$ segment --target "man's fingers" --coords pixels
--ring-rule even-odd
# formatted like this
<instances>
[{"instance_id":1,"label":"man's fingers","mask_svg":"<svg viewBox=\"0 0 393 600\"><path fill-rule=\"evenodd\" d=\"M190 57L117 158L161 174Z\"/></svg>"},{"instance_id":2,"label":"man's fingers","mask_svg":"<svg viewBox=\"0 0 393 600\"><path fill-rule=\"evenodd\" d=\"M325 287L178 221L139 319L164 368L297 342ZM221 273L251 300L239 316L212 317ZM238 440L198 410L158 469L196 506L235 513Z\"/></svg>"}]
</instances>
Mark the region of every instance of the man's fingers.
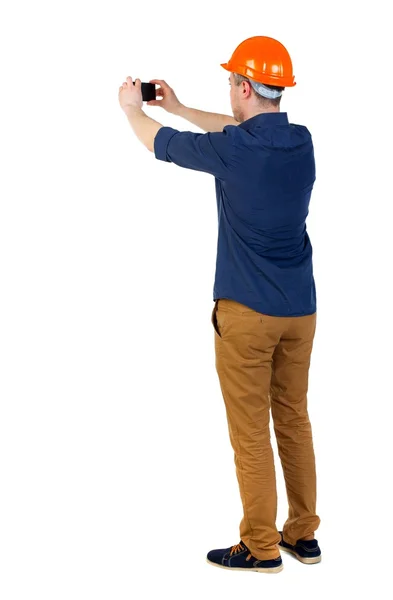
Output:
<instances>
[{"instance_id":1,"label":"man's fingers","mask_svg":"<svg viewBox=\"0 0 393 600\"><path fill-rule=\"evenodd\" d=\"M154 83L160 85L162 87L169 87L166 81L162 80L154 79L155 80L150 80L150 83Z\"/></svg>"},{"instance_id":2,"label":"man's fingers","mask_svg":"<svg viewBox=\"0 0 393 600\"><path fill-rule=\"evenodd\" d=\"M141 83L142 83L140 79L138 78L135 79L135 82L133 82L133 80L131 76L128 76L127 79L127 84L130 86L134 84L135 84L136 88L137 86L141 87ZM123 83L123 85L126 85L126 83Z\"/></svg>"}]
</instances>

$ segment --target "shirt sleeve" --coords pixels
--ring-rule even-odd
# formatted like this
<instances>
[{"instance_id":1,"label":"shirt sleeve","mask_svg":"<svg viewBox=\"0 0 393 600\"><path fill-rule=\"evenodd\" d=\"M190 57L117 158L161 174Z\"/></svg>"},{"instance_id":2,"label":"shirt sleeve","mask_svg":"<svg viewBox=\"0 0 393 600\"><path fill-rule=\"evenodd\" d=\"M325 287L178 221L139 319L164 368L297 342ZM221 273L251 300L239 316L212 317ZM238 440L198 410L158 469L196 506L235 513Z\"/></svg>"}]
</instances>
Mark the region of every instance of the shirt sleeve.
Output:
<instances>
[{"instance_id":1,"label":"shirt sleeve","mask_svg":"<svg viewBox=\"0 0 393 600\"><path fill-rule=\"evenodd\" d=\"M235 150L234 135L235 126L227 125L222 132L209 132L204 134L187 131L181 132L170 127L162 127L155 136L154 143L154 151L157 159L168 162L172 162L182 167L211 174L218 178L225 178L233 167L233 159Z\"/></svg>"}]
</instances>

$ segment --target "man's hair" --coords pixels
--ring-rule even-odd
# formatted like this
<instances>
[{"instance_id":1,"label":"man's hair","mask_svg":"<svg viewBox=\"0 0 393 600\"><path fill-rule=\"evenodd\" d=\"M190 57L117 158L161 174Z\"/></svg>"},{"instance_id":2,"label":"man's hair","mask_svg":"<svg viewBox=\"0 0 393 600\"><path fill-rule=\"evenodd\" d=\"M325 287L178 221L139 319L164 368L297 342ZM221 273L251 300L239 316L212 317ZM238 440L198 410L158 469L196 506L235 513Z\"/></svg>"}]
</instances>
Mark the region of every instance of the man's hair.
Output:
<instances>
[{"instance_id":1,"label":"man's hair","mask_svg":"<svg viewBox=\"0 0 393 600\"><path fill-rule=\"evenodd\" d=\"M282 96L272 99L266 98L257 93L251 85L252 91L255 95L259 103L263 106L270 106L279 107L281 99ZM238 86L240 85L242 81L248 81L250 80L246 77L236 73L234 73L234 77L235 85ZM267 88L274 90L281 91L285 89L284 87L280 87L264 84Z\"/></svg>"}]
</instances>

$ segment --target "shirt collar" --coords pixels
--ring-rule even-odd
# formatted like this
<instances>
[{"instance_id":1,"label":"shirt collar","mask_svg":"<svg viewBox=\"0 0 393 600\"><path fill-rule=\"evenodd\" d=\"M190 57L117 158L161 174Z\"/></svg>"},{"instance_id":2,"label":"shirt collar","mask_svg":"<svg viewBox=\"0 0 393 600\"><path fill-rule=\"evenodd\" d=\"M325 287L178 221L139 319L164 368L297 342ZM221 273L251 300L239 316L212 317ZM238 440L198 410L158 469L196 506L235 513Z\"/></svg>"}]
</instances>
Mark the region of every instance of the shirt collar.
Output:
<instances>
[{"instance_id":1,"label":"shirt collar","mask_svg":"<svg viewBox=\"0 0 393 600\"><path fill-rule=\"evenodd\" d=\"M287 125L289 124L287 112L272 112L268 113L261 113L254 116L237 125L245 130L249 130L255 127L265 127L281 125Z\"/></svg>"}]
</instances>

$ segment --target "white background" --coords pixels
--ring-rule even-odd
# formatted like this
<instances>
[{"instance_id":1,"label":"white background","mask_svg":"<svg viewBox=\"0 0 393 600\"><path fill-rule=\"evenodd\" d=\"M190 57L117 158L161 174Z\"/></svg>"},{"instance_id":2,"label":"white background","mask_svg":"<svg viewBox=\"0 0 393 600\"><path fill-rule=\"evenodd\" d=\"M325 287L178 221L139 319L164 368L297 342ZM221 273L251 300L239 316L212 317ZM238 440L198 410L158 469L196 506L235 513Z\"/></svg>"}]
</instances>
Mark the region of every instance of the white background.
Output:
<instances>
[{"instance_id":1,"label":"white background","mask_svg":"<svg viewBox=\"0 0 393 600\"><path fill-rule=\"evenodd\" d=\"M0 16L1 86L0 344L1 348L0 485L0 595L3 600L55 599L256 598L267 596L340 598L386 590L391 539L392 294L391 289L391 117L389 104L392 74L386 3L332 2L201 2L79 2L3 2ZM217 219L213 177L158 161L139 143L118 103L118 89L126 76L167 79L185 105L230 114L228 75L220 66L244 38L264 34L281 40L292 55L297 87L286 89L281 107L291 122L307 125L314 138L317 174L307 225L313 248L318 307L318 323L310 373L309 402L317 461L320 527L316 534L323 551L323 563L308 567L284 554L285 571L273 577L214 569L204 561L208 550L238 543L241 507L223 402L214 363L214 332L210 321L217 238ZM199 132L196 127L153 106L146 113L166 125ZM279 502L277 525L280 529L288 512L282 474L276 453Z\"/></svg>"}]
</instances>

